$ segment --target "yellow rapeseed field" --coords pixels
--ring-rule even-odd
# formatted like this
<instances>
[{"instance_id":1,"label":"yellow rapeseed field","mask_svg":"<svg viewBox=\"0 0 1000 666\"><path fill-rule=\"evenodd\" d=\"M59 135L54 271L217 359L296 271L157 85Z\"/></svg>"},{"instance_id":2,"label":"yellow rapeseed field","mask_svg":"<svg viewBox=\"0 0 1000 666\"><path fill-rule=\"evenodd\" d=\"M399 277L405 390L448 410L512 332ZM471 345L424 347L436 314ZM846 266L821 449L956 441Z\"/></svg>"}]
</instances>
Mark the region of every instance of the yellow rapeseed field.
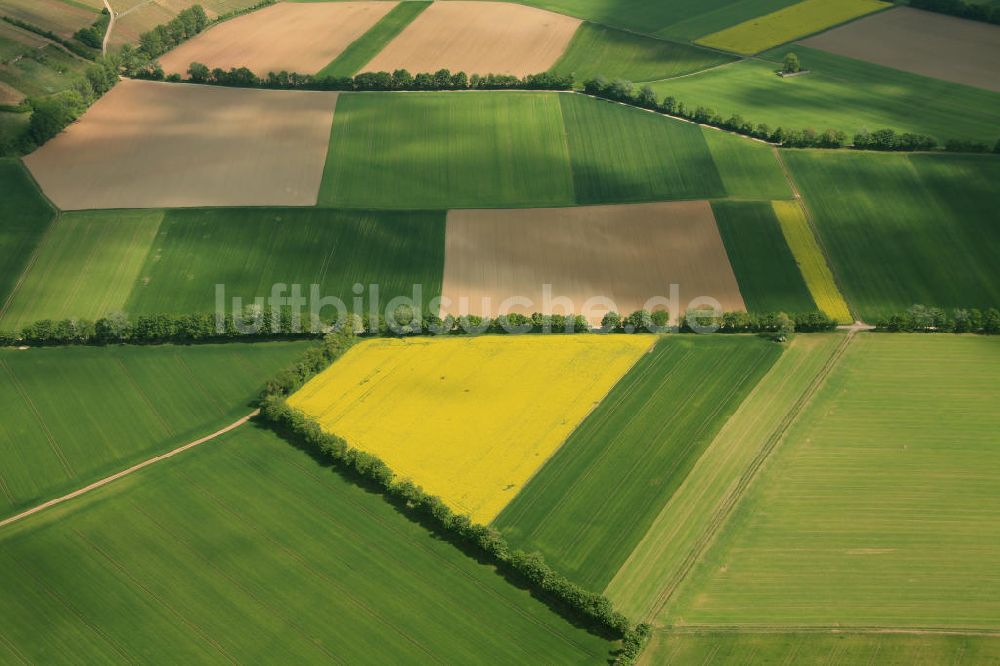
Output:
<instances>
[{"instance_id":1,"label":"yellow rapeseed field","mask_svg":"<svg viewBox=\"0 0 1000 666\"><path fill-rule=\"evenodd\" d=\"M878 0L805 0L769 14L755 18L696 40L698 44L746 55L752 55L825 29L891 6L891 3Z\"/></svg>"},{"instance_id":2,"label":"yellow rapeseed field","mask_svg":"<svg viewBox=\"0 0 1000 666\"><path fill-rule=\"evenodd\" d=\"M818 308L839 323L848 324L853 322L848 306L837 286L822 251L817 242L799 203L795 201L773 201L772 205L787 243L799 267L806 284Z\"/></svg>"},{"instance_id":3,"label":"yellow rapeseed field","mask_svg":"<svg viewBox=\"0 0 1000 666\"><path fill-rule=\"evenodd\" d=\"M317 420L324 429L345 438L352 446L379 455L399 477L408 477L432 494L439 495L451 508L484 524L492 520L631 366L656 340L652 335L541 335L503 337L384 339L361 342L290 398L289 404Z\"/></svg>"}]
</instances>

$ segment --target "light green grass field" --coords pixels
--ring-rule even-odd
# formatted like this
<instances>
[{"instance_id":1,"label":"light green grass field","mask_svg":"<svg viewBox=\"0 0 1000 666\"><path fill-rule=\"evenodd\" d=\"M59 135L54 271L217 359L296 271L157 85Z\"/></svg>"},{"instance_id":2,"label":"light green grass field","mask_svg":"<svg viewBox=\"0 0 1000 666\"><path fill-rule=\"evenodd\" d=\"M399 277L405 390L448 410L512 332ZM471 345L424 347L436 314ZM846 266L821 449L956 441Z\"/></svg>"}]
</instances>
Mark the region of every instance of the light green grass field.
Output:
<instances>
[{"instance_id":1,"label":"light green grass field","mask_svg":"<svg viewBox=\"0 0 1000 666\"><path fill-rule=\"evenodd\" d=\"M444 257L444 214L439 212L388 212L338 211L319 209L209 209L167 211L124 309L133 314L214 312L217 283L225 286L227 308L235 296L250 304L255 297L269 297L274 283L299 284L307 296L313 283L318 285L321 297L337 297L352 309L355 283L364 285L363 304L370 304L369 285L377 284L382 306L395 296L412 296L414 284L422 285L423 301L440 296ZM320 313L325 318L335 317L334 309Z\"/></svg>"},{"instance_id":2,"label":"light green grass field","mask_svg":"<svg viewBox=\"0 0 1000 666\"><path fill-rule=\"evenodd\" d=\"M8 307L0 318L0 327L15 330L40 319L84 318L94 320L115 311L123 310L129 295L138 282L139 274L164 215L163 211L85 211L60 214L39 245L37 257L25 274Z\"/></svg>"},{"instance_id":3,"label":"light green grass field","mask_svg":"<svg viewBox=\"0 0 1000 666\"><path fill-rule=\"evenodd\" d=\"M0 401L4 406L0 427L0 515L5 516L80 487L140 461L207 435L252 411L251 403L266 380L297 358L307 343L275 343L190 346L81 348L70 347L21 351L0 349Z\"/></svg>"},{"instance_id":4,"label":"light green grass field","mask_svg":"<svg viewBox=\"0 0 1000 666\"><path fill-rule=\"evenodd\" d=\"M1000 207L1000 159L991 156L911 155L783 150L786 161L801 190L833 270L849 304L868 322L899 312L916 303L940 307L996 307L1000 300L1000 228L996 223L996 212Z\"/></svg>"},{"instance_id":5,"label":"light green grass field","mask_svg":"<svg viewBox=\"0 0 1000 666\"><path fill-rule=\"evenodd\" d=\"M581 25L566 51L551 71L561 74L573 74L578 85L591 78L602 76L610 80L621 78L632 81L649 81L668 78L702 70L732 61L732 57L707 49L648 37L588 22Z\"/></svg>"},{"instance_id":6,"label":"light green grass field","mask_svg":"<svg viewBox=\"0 0 1000 666\"><path fill-rule=\"evenodd\" d=\"M394 38L401 32L421 13L432 3L416 0L408 0L401 2L359 38L351 44L332 62L319 72L317 76L352 76L360 71Z\"/></svg>"},{"instance_id":7,"label":"light green grass field","mask_svg":"<svg viewBox=\"0 0 1000 666\"><path fill-rule=\"evenodd\" d=\"M72 56L64 49L49 43L40 50L29 49L29 54L16 62L0 65L0 80L10 85L29 97L46 95L69 89L83 70L85 61Z\"/></svg>"},{"instance_id":8,"label":"light green grass field","mask_svg":"<svg viewBox=\"0 0 1000 666\"><path fill-rule=\"evenodd\" d=\"M713 202L712 207L747 309L752 312L810 312L817 309L780 227L771 202L722 202Z\"/></svg>"},{"instance_id":9,"label":"light green grass field","mask_svg":"<svg viewBox=\"0 0 1000 666\"><path fill-rule=\"evenodd\" d=\"M0 188L4 192L0 199L0 312L2 312L10 295L36 247L55 215L55 211L44 198L20 162L12 159L0 159Z\"/></svg>"},{"instance_id":10,"label":"light green grass field","mask_svg":"<svg viewBox=\"0 0 1000 666\"><path fill-rule=\"evenodd\" d=\"M727 117L735 113L752 122L795 129L811 128L820 131L830 128L845 131L851 137L862 129L892 128L898 131L928 134L943 142L953 138L993 141L1000 137L1000 93L924 77L796 45L764 55L778 62L788 50L796 53L809 74L791 78L777 77L778 64L756 60L747 60L697 75L653 84L659 97L673 96L691 108L706 106Z\"/></svg>"},{"instance_id":11,"label":"light green grass field","mask_svg":"<svg viewBox=\"0 0 1000 666\"><path fill-rule=\"evenodd\" d=\"M770 459L719 538L659 621L674 625L750 625L759 627L996 628L1000 610L1000 575L995 564L1000 556L1000 451L996 445L1000 419L995 400L1000 390L1000 340L987 336L859 335Z\"/></svg>"},{"instance_id":12,"label":"light green grass field","mask_svg":"<svg viewBox=\"0 0 1000 666\"><path fill-rule=\"evenodd\" d=\"M728 196L737 199L769 200L774 199L787 199L792 197L791 188L772 147L767 144L739 137L714 129L706 127L702 130Z\"/></svg>"},{"instance_id":13,"label":"light green grass field","mask_svg":"<svg viewBox=\"0 0 1000 666\"><path fill-rule=\"evenodd\" d=\"M779 345L746 336L672 336L665 338L626 375L557 452L494 521L516 547L541 551L551 565L585 588L600 590L612 579L729 416L782 352Z\"/></svg>"},{"instance_id":14,"label":"light green grass field","mask_svg":"<svg viewBox=\"0 0 1000 666\"><path fill-rule=\"evenodd\" d=\"M698 39L698 44L746 55L751 55L831 27L892 6L890 3L879 0L840 0L833 2L826 0L803 0L771 13L760 16Z\"/></svg>"},{"instance_id":15,"label":"light green grass field","mask_svg":"<svg viewBox=\"0 0 1000 666\"><path fill-rule=\"evenodd\" d=\"M75 501L0 531L0 617L0 659L57 662L148 661L167 655L179 662L410 663L604 663L614 646L571 625L524 591L403 516L382 499L355 486L274 435L249 425Z\"/></svg>"},{"instance_id":16,"label":"light green grass field","mask_svg":"<svg viewBox=\"0 0 1000 666\"><path fill-rule=\"evenodd\" d=\"M573 183L557 94L496 92L443 93L417 94L341 94L334 120L328 159L319 198L320 205L363 208L456 208L565 205L573 202Z\"/></svg>"},{"instance_id":17,"label":"light green grass field","mask_svg":"<svg viewBox=\"0 0 1000 666\"><path fill-rule=\"evenodd\" d=\"M882 666L932 666L947 664L956 666L1000 663L1000 637L977 636L835 633L744 633L722 632L690 633L665 631L655 635L644 655L644 663L652 665L667 664L716 664L721 666L752 663L767 664L811 664L817 666L854 666L858 664L878 664Z\"/></svg>"},{"instance_id":18,"label":"light green grass field","mask_svg":"<svg viewBox=\"0 0 1000 666\"><path fill-rule=\"evenodd\" d=\"M821 384L825 372L845 342L845 335L810 335L795 337L785 350L724 425L692 469L685 482L664 506L646 533L604 591L620 610L637 621L651 619L671 597L739 500L748 483L797 413L811 386Z\"/></svg>"},{"instance_id":19,"label":"light green grass field","mask_svg":"<svg viewBox=\"0 0 1000 666\"><path fill-rule=\"evenodd\" d=\"M726 192L700 127L634 108L578 95L561 95L562 104L578 203L624 202L722 197Z\"/></svg>"}]
</instances>

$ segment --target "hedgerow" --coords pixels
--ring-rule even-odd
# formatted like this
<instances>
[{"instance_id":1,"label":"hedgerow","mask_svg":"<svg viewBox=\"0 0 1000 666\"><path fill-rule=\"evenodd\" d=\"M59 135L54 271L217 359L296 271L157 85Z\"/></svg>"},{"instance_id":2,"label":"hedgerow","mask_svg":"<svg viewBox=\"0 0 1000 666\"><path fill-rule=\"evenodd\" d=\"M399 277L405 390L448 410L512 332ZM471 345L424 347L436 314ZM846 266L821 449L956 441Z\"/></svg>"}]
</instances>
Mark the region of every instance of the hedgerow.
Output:
<instances>
[{"instance_id":1,"label":"hedgerow","mask_svg":"<svg viewBox=\"0 0 1000 666\"><path fill-rule=\"evenodd\" d=\"M411 517L424 522L463 545L475 549L505 574L512 575L558 611L574 616L609 638L625 638L633 629L628 619L614 609L610 601L602 595L585 590L551 568L539 553L530 553L512 548L500 532L492 527L475 523L467 516L454 513L439 497L429 494L409 479L398 478L384 462L375 455L353 448L341 437L324 431L317 423L299 411L288 406L285 398L313 376L330 365L347 351L357 339L352 331L347 327L326 336L321 346L312 350L298 363L268 383L260 401L261 415L279 430L292 435L303 444L329 459L345 471L372 486Z\"/></svg>"}]
</instances>

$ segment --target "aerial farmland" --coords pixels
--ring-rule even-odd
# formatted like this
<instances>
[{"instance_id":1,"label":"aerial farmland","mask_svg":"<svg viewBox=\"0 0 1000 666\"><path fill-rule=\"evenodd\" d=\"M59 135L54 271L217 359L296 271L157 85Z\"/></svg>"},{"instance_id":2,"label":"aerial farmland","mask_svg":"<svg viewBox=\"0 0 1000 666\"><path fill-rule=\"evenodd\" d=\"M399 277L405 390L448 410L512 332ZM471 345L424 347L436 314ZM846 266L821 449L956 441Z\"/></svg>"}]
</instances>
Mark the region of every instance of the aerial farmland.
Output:
<instances>
[{"instance_id":1,"label":"aerial farmland","mask_svg":"<svg viewBox=\"0 0 1000 666\"><path fill-rule=\"evenodd\" d=\"M207 663L750 665L1000 665L1000 2L975 0L0 0L0 664Z\"/></svg>"}]
</instances>

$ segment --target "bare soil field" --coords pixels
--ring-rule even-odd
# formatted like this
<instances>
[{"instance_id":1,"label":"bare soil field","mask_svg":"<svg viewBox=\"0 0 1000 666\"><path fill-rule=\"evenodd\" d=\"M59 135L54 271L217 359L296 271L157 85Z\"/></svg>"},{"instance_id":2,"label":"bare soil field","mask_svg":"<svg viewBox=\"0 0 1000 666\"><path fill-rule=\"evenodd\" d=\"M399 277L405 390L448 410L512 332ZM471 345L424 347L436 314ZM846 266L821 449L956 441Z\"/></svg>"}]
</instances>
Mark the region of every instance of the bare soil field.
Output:
<instances>
[{"instance_id":1,"label":"bare soil field","mask_svg":"<svg viewBox=\"0 0 1000 666\"><path fill-rule=\"evenodd\" d=\"M23 160L46 193L60 209L189 207L200 206L315 205L327 151L328 139L337 97L336 93L254 90L123 80L71 127Z\"/></svg>"},{"instance_id":2,"label":"bare soil field","mask_svg":"<svg viewBox=\"0 0 1000 666\"><path fill-rule=\"evenodd\" d=\"M362 1L357 2L307 3L280 3L223 23L206 31L161 57L160 62L165 72L185 75L192 62L200 62L211 68L219 67L225 69L245 67L264 77L270 72L286 71L313 74L329 64L348 46L368 30L395 6L396 2Z\"/></svg>"},{"instance_id":3,"label":"bare soil field","mask_svg":"<svg viewBox=\"0 0 1000 666\"><path fill-rule=\"evenodd\" d=\"M668 309L674 318L694 297L707 296L719 300L726 311L746 309L709 204L703 201L540 209L480 210L455 210L448 213L442 313L490 316L507 313L563 313L571 311L597 323L612 306L623 315L645 307L649 298L670 296L671 283L679 286L679 302ZM551 297L563 299L546 307L543 285L551 285ZM524 299L503 304L513 297Z\"/></svg>"},{"instance_id":4,"label":"bare soil field","mask_svg":"<svg viewBox=\"0 0 1000 666\"><path fill-rule=\"evenodd\" d=\"M445 68L453 72L510 74L520 76L547 71L553 66L566 49L581 22L577 19L546 11L510 3L450 0L434 3L415 20L361 71L391 71L402 67L413 73L432 72Z\"/></svg>"},{"instance_id":5,"label":"bare soil field","mask_svg":"<svg viewBox=\"0 0 1000 666\"><path fill-rule=\"evenodd\" d=\"M1000 92L1000 26L992 25L899 6L802 41L804 45L840 55L867 61L909 72Z\"/></svg>"}]
</instances>

